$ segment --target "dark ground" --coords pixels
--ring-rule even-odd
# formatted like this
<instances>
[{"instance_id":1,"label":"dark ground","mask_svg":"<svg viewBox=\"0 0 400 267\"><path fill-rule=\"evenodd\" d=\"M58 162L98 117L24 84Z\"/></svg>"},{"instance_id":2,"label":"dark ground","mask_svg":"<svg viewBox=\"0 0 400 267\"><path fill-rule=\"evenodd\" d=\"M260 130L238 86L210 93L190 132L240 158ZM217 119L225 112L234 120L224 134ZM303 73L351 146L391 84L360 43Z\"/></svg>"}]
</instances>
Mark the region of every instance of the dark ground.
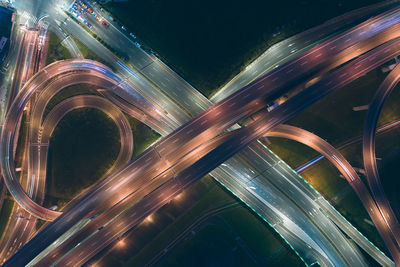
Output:
<instances>
[{"instance_id":1,"label":"dark ground","mask_svg":"<svg viewBox=\"0 0 400 267\"><path fill-rule=\"evenodd\" d=\"M47 181L47 193L46 202L52 199L69 200L83 189L92 184L96 181L110 168L117 157L120 147L119 134L116 126L112 120L100 111L93 109L88 109L85 108L72 111L65 116L57 126L51 138L50 143L48 160ZM53 202L52 205L57 204Z\"/></svg>"}]
</instances>

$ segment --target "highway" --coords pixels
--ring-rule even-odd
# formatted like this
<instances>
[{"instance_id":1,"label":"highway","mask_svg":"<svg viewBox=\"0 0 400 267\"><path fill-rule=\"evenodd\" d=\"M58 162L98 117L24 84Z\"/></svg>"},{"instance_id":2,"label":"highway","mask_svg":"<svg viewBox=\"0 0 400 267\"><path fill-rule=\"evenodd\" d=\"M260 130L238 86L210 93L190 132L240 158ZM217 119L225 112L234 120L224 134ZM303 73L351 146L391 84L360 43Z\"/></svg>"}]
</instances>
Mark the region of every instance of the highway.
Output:
<instances>
[{"instance_id":1,"label":"highway","mask_svg":"<svg viewBox=\"0 0 400 267\"><path fill-rule=\"evenodd\" d=\"M34 46L30 44L35 42L37 32L24 28L20 28L20 31L22 31L22 37L20 40L19 49L17 59L16 69L12 85L10 89L9 96L9 100L7 110L8 110L10 106L13 102L19 90L22 86L28 76L27 70L30 64L29 65L33 51Z\"/></svg>"},{"instance_id":2,"label":"highway","mask_svg":"<svg viewBox=\"0 0 400 267\"><path fill-rule=\"evenodd\" d=\"M339 152L322 139L309 132L292 126L284 125L279 125L265 135L267 136L287 138L301 142L313 148L327 157L339 170L346 178L352 186L357 186L365 189L354 188L356 192L367 192L363 183L353 183L354 178L360 180L360 179L355 171ZM85 261L82 257L83 254L85 259L90 259L95 253L108 245L107 241L101 245L99 243L104 241L103 234L101 238L97 237L89 242L89 244L81 250L76 248L72 254L67 253L65 246L58 247L56 251L46 257L53 260L58 255L64 255L68 254L69 255L56 263L60 266L67 266L72 264L73 261L75 266L76 265L84 263ZM122 224L120 219L113 221L109 228L104 228L107 230L100 232L107 235L109 240L112 237L111 232L117 237L122 235L120 229L113 226ZM381 259L381 263L386 266L393 265L393 262L388 262L385 256L381 253L375 255L376 257ZM79 233L77 238L74 243L75 245L85 240L85 235ZM135 206L132 210L133 212L126 215L122 218L127 218L128 215L131 218L139 213ZM364 240L359 240L359 244L363 245L364 249L368 251L369 247ZM107 225L104 220L91 227L96 229L104 224ZM51 262L42 260L39 266L48 266ZM133 226L125 221L124 226L129 228ZM361 194L360 198L362 199L369 195L368 192L365 196ZM94 245L98 249L95 251L91 250ZM86 229L81 232L92 233ZM369 201L363 203L373 203L372 199ZM370 254L374 254L376 251L370 251ZM69 244L70 248L75 246ZM275 204L272 200L270 204ZM80 261L76 262L77 257ZM370 210L368 206L366 210ZM136 221L133 225L137 225ZM81 244L79 248L83 247Z\"/></svg>"},{"instance_id":3,"label":"highway","mask_svg":"<svg viewBox=\"0 0 400 267\"><path fill-rule=\"evenodd\" d=\"M382 224L382 220L379 220L376 214L380 213L377 209L379 206L380 201L377 201L377 206L363 182L357 173L342 155L342 154L324 140L312 133L296 127L281 124L267 133L266 136L271 137L279 137L286 138L300 142L312 148L320 153L335 165L335 166L342 174L353 188L362 202L366 210L371 216L371 218L377 227L379 232L384 232L386 228L384 224ZM358 244L365 244L362 239ZM383 256L382 254L378 254L375 256ZM365 250L369 249L367 245Z\"/></svg>"},{"instance_id":4,"label":"highway","mask_svg":"<svg viewBox=\"0 0 400 267\"><path fill-rule=\"evenodd\" d=\"M62 266L70 262L76 265L81 264L75 261L74 255L83 254L78 256L80 260L86 259L108 244L103 241L101 243L93 244L92 238L89 242L87 238L91 238L100 233L106 234L108 240L111 240L118 238L124 230L129 229L135 221L132 221L127 225L123 218L139 215L135 205L122 217L114 218L114 216L125 209L129 208L132 202L124 198L123 202L127 202L126 206L120 206L117 210L117 205L114 205L111 212L103 212L80 231L74 234L75 237L71 240L66 241L61 245L57 242L58 247L46 256L46 258L41 260L39 266L47 266L54 263L54 259L60 259L60 255L69 255L58 264ZM280 206L285 205L286 207L291 206L291 210L296 210L296 205L292 204L292 202L284 196L274 198L273 195L280 195L275 192L270 195L268 194L274 187L272 184L262 189L264 194L267 192L267 199L272 202L267 204L269 205ZM310 229L309 220L309 214L305 212L300 214L296 213L296 218L290 218L295 215L289 215L292 213L287 213L288 218L301 224L301 227L298 226L298 230L302 228L306 229ZM313 242L311 238L306 239L313 247L318 249L318 245ZM104 231L96 231L103 225L110 225L109 228L104 228ZM302 201L306 201L307 205L311 207L313 206L313 201L304 200L300 198ZM75 249L73 254L67 253L68 249L75 248L76 245L79 249ZM270 215L272 221L276 221L279 216L275 215ZM309 230L304 230L300 240L304 239L304 236L309 236L305 233ZM331 231L334 231L335 227L329 224L329 221L325 222L323 220L319 222L326 223L333 228ZM116 227L114 225L119 225L123 222L124 228ZM319 210L309 210L313 213L319 213ZM93 250L93 245L95 245L98 250ZM90 251L82 252L81 248ZM286 232L290 232L290 229L286 229ZM94 240L102 240L96 237ZM39 259L35 259L33 262L39 261ZM278 213L280 214L285 213L284 211ZM85 243L84 247L82 248L84 241ZM245 188L249 188L247 184ZM136 197L136 199L140 199L140 197ZM338 232L338 236L340 239L340 235ZM313 216L318 218L320 216ZM43 257L46 255L40 255Z\"/></svg>"},{"instance_id":5,"label":"highway","mask_svg":"<svg viewBox=\"0 0 400 267\"><path fill-rule=\"evenodd\" d=\"M286 107L290 104L297 107L299 103L307 102L310 93L313 92L314 96L312 102L327 94L331 91L340 87L349 82L349 79L353 79L359 77L375 67L383 63L398 53L397 47L400 40L396 40L384 46L351 63L338 73L336 72L328 78L340 77L344 73L346 73L347 79L333 79L336 83L330 79L326 79L308 89L296 97L296 101L290 100L274 111L267 114L253 124L245 128L238 130L239 134L232 135L231 137L215 150L208 154L195 164L174 178L181 177L185 179L193 178L195 172L200 172L195 175L200 178L205 173L209 172L212 167L216 167L232 154L240 149L259 136L254 136L250 138L251 135L259 135L281 122L274 119L273 115L282 112L281 116L286 118L293 116L294 112L290 110ZM399 259L398 254L398 249L393 250L393 246L387 243L389 250L391 250L396 261ZM371 58L376 59L373 66L370 65ZM380 214L373 213L372 219ZM384 238L385 242L389 242L392 240ZM300 109L304 108L304 104L296 109ZM387 232L381 233L387 237ZM354 68L359 71L354 72ZM308 104L312 101L309 99ZM354 176L352 182L355 181Z\"/></svg>"},{"instance_id":6,"label":"highway","mask_svg":"<svg viewBox=\"0 0 400 267\"><path fill-rule=\"evenodd\" d=\"M164 64L154 57L148 55L129 41L119 32L111 26L106 30L104 27L96 28L96 33L106 41L123 42L120 44L116 45L116 49L120 47L132 60L129 61L137 72L142 73L144 77L151 81L156 88L151 88L148 86L138 86L137 90L147 98L159 104L165 110L176 118L182 118L173 112L177 108L163 100L163 96L159 96L155 99L153 97L161 92L170 98L175 99L174 104L180 107L192 116L197 115L213 103L207 100L204 96L200 95L183 80L166 67ZM64 14L60 12L58 13L54 12L53 16L59 18L57 19L64 22L59 24L77 38L82 41L93 51L99 56L111 63L115 64L116 60L107 60L108 56L102 54L107 54L103 46L87 32ZM364 24L371 25L375 19L378 22L379 16L375 18L370 18L371 21ZM357 40L349 40L344 45L352 45ZM286 53L287 48L280 49L278 55ZM235 87L242 87L247 83L242 83L238 82ZM274 62L279 62L279 57L274 57ZM316 36L324 32L322 30L318 30ZM359 18L358 13L354 14L354 19ZM335 22L338 26L342 23ZM116 68L120 72L120 66ZM229 93L223 94L226 96L230 94ZM351 21L352 16L348 16ZM125 74L126 70L121 72ZM292 57L299 56L297 54ZM369 34L369 31L364 32ZM106 36L113 36L111 38Z\"/></svg>"},{"instance_id":7,"label":"highway","mask_svg":"<svg viewBox=\"0 0 400 267\"><path fill-rule=\"evenodd\" d=\"M262 129L271 128L279 123L273 114L280 111L287 114L283 117L287 117L293 116L293 110L303 109L305 104L298 104L301 103L310 103L310 101L316 101L333 90L348 83L349 79L353 79L359 77L375 67L380 65L397 54L398 52L395 48L400 41L396 39L368 53L364 56L358 59L353 61L346 66L342 68L343 72L339 74L337 71L327 76L325 84L322 83L322 81L308 88L295 97L294 97L292 101L288 101L278 108L270 113L263 115L259 121L264 121L264 124L255 122L251 126L247 126L247 132L258 131L262 131ZM400 259L398 246L394 242L394 241L387 231L387 229L390 229L390 225L386 224L387 228L379 232L381 234L388 248L397 264ZM385 215L369 210L367 211L371 214L372 212L371 218L375 221L381 220ZM247 142L249 138L243 134L245 137L239 137L239 144ZM318 85L320 86L319 91L315 90L313 93L311 90ZM245 127L240 130L245 133L246 133ZM293 108L291 110L289 104L292 103ZM382 222L376 226L379 230L379 227ZM306 94L311 94L312 98ZM370 63L374 60L374 64Z\"/></svg>"},{"instance_id":8,"label":"highway","mask_svg":"<svg viewBox=\"0 0 400 267\"><path fill-rule=\"evenodd\" d=\"M97 221L95 225L87 224L87 227L76 234L72 244L65 245L65 242L57 247L52 254L47 255L47 261L43 261L37 266L47 266L51 263L56 263L57 266L79 265L83 263L94 254L99 251L109 243L109 241L114 239L121 235L125 231L137 223L151 212L153 212L156 208L161 206L171 199L169 196L170 191L165 188L165 184L157 190L162 189L154 198L149 196L143 198L149 202L142 206L139 203L139 207L136 205L130 208L129 211L124 213L116 219L109 221L106 219L102 219L98 221L102 214L95 218L93 222ZM307 234L303 231L292 231L303 239ZM308 237L308 243L317 248L318 238L315 242L310 238ZM307 217L302 219L302 226L306 226L308 222ZM69 248L76 246L80 247L72 252L68 252ZM181 186L175 178L170 181L174 181L176 186ZM274 203L271 198L271 203L268 203L272 208ZM116 213L120 212L118 209L109 213ZM283 214L275 208L274 208L278 214ZM86 242L88 234L91 240ZM85 245L82 248L82 242L85 241ZM90 236L94 231L95 237ZM59 257L59 255L67 255L64 257ZM59 259L56 261L50 261L53 259ZM286 202L287 204L291 206L290 202ZM280 199L276 199L277 202L281 201ZM319 251L322 255L325 252ZM298 225L297 230L301 229ZM129 200L125 199L123 200L129 202ZM114 205L112 209L117 208ZM111 218L116 215L110 215ZM142 212L146 212L145 216ZM300 217L296 219L300 221ZM100 227L104 224L104 228ZM270 189L266 188L267 192ZM285 201L285 198L281 200Z\"/></svg>"},{"instance_id":9,"label":"highway","mask_svg":"<svg viewBox=\"0 0 400 267\"><path fill-rule=\"evenodd\" d=\"M106 223L104 228L100 231L95 232L96 237L90 240L88 244L81 249L76 249L70 254L65 247L65 243L56 248L57 253L53 252L47 256L48 261L42 260L37 266L47 266L53 263L50 259L57 259L56 266L75 266L83 264L86 260L90 258L109 244L108 240L122 235L124 231L114 225L120 226L122 225L127 229L132 227L142 220L132 221L132 217L136 219L142 219L150 213L142 214L145 211L138 209L143 206L139 204L139 208L135 205L132 209L133 212L129 212L121 218L112 221L112 223ZM265 135L268 136L287 138L301 142L315 149L326 156L341 172L348 180L350 184L354 185L351 181L356 178L360 179L355 171L339 152L322 139L309 132L292 126L284 125L279 125ZM76 236L80 237L73 243L77 246L82 247L82 240L86 239L81 232ZM393 262L387 262L383 254L380 254L376 257L380 257L382 263L386 266L394 266ZM159 193L157 199L154 199L152 206L157 206L161 193ZM104 221L90 227L95 229L103 225ZM178 192L177 192L166 200L170 201ZM58 259L58 255L68 255ZM221 136L220 139L224 139L228 136ZM87 228L83 232L90 233ZM364 244L367 250L369 245ZM361 244L366 243L360 239ZM272 200L270 204L275 204ZM146 199L151 198L147 195ZM75 246L69 245L70 248ZM163 193L164 196L168 193ZM92 251L94 247L96 250ZM147 203L146 208L149 206Z\"/></svg>"},{"instance_id":10,"label":"highway","mask_svg":"<svg viewBox=\"0 0 400 267\"><path fill-rule=\"evenodd\" d=\"M154 80L154 77L152 77L152 80ZM97 29L96 32L98 31ZM335 60L334 62L336 62ZM100 26L100 28L101 28L101 27ZM179 93L179 92L178 91L178 93ZM175 94L176 96L176 93Z\"/></svg>"},{"instance_id":11,"label":"highway","mask_svg":"<svg viewBox=\"0 0 400 267\"><path fill-rule=\"evenodd\" d=\"M125 84L107 68L100 64L90 60L69 60L67 65L65 62L57 62L50 65L45 68L34 77L21 92L18 96L19 100L16 100L15 104L11 106L10 111L3 128L3 131L9 127L16 129L17 123L23 111L24 107L29 100L29 96L35 93L40 96L41 101L34 105L35 109L33 112L34 116L31 123L34 125L32 129L39 129L40 121L42 117L45 107L50 100L52 96L62 89L75 84L88 83L96 86L99 88L113 88L113 93L122 98L134 98L136 101L136 117L145 123L155 128L159 125L163 125L163 118L160 118L160 112L139 95L131 95L132 90L126 91ZM21 199L30 199L20 186L17 179L11 177L10 182L15 184L11 191L15 194L15 199L26 209L30 210L32 214L45 219L54 219L61 213L54 211L45 209L39 205L33 204L29 208L24 206L26 203L34 203L31 199L24 204ZM10 175L15 175L15 168L11 167L13 165L12 154L8 154L6 162L9 167L7 171ZM14 146L13 142L14 138L10 136L7 139L9 145ZM81 73L73 73L78 69ZM13 151L13 149L8 148L7 151ZM20 191L21 195L17 194L16 191ZM23 102L20 106L19 101ZM10 131L9 134L15 134ZM50 76L51 72L54 76ZM86 76L84 73L86 69Z\"/></svg>"},{"instance_id":12,"label":"highway","mask_svg":"<svg viewBox=\"0 0 400 267\"><path fill-rule=\"evenodd\" d=\"M388 47L396 47L400 40L394 40L394 41L371 52L359 59L352 62L347 66L340 70L330 75L325 79L305 91L295 98L289 101L281 107L270 113L268 113L263 116L253 124L237 131L238 133L229 137L228 140L235 140L234 146L231 142L226 141L215 150L208 154L199 161L187 169L176 176L173 180L177 180L184 172L189 177L193 177L193 173L203 168L207 170L202 170L202 174L196 174L199 179L204 173L209 171L210 164L214 164L215 167L222 163L227 158L231 155L225 156L228 151L241 149L237 146L246 146L243 141L250 142L247 136L258 131L262 132L261 129L265 130L265 125L270 125L267 127L271 127L280 123L271 118L271 114L279 112L286 113L283 117L286 118L295 114L293 111L289 113L286 109L281 109L290 104L293 106L298 106L299 98L303 100L308 99L310 92L315 92L312 94L320 96L316 96L311 100L315 101L335 89L342 87L343 85L360 76L383 63L395 55L399 51L394 49L388 49ZM348 79L338 81L336 78L337 83L332 87L328 86L333 82L329 78L340 77L344 73L349 73ZM370 59L384 54L372 67L370 64ZM350 180L351 183L357 183L354 174L348 173L346 175ZM332 155L332 159L342 163L337 165L340 166L341 170L346 173L346 169L342 167L343 161L336 160ZM369 211L373 220L375 220L380 214ZM387 236L387 232L381 233L384 238L385 242L388 242ZM354 68L358 69L358 73L350 73ZM394 251L394 258L397 259L396 255L396 251ZM392 253L393 253L390 246L388 246ZM255 140L257 136L251 138ZM224 149L222 154L220 149ZM378 230L380 224L377 224ZM358 184L355 188L359 188ZM102 233L106 233L109 231L105 231ZM304 105L299 108L304 108ZM188 171L190 168L191 172Z\"/></svg>"},{"instance_id":13,"label":"highway","mask_svg":"<svg viewBox=\"0 0 400 267\"><path fill-rule=\"evenodd\" d=\"M245 70L233 79L212 97L211 101L215 103L220 101L262 75L271 70L276 66L284 63L297 56L301 52L305 51L320 43L329 36L335 33L342 31L350 26L360 22L360 20L376 15L394 6L398 5L398 1L386 1L377 4L355 10L343 15L330 20L318 26L287 39L271 47ZM111 27L105 27L89 14L85 16L92 26L95 33L103 40L117 50L128 56L134 68L154 83L172 99L180 99L182 107L193 115L197 115L209 106L209 101L202 96L199 96L197 91L163 63L152 55L147 54L144 50L134 44L134 39L128 36L128 32L115 25L108 18L108 14L100 10L94 1L86 1L92 4L93 10L109 23ZM193 100L195 100L195 107L193 107Z\"/></svg>"},{"instance_id":14,"label":"highway","mask_svg":"<svg viewBox=\"0 0 400 267\"><path fill-rule=\"evenodd\" d=\"M41 60L40 56L41 52L39 48L39 30L22 26L19 30L22 35L18 56L16 69L9 95L9 101L13 100L23 84L28 79L38 70ZM15 207L10 215L10 220L6 232L1 241L1 245L2 249L0 253L0 261L3 262L10 256L16 252L21 246L27 242L33 233L36 223L36 219L27 212L19 207ZM20 166L22 170L20 174L21 182L24 188L28 189L30 196L40 203L41 199L36 197L36 193L40 191L40 187L34 188L31 186L36 180L29 175L28 164L28 158L25 153ZM26 124L29 119L29 110L27 109L24 125L21 125L22 121L19 122L18 129L21 127L26 127ZM29 146L29 142L26 137L26 142L25 147L21 147L24 151L28 151ZM46 28L41 30L41 34L46 34ZM18 131L15 138L15 144L18 139Z\"/></svg>"},{"instance_id":15,"label":"highway","mask_svg":"<svg viewBox=\"0 0 400 267\"><path fill-rule=\"evenodd\" d=\"M289 202L287 201L285 201L285 203ZM80 237L81 238L82 238L81 234ZM95 229L97 229L96 227ZM54 87L53 86L53 88L54 88ZM286 204L286 205L287 205L288 204ZM122 207L122 209L123 209L123 208ZM103 215L102 214L102 216L103 216ZM112 218L112 217L111 216L111 218ZM304 221L305 221L305 220L304 219ZM92 228L93 230L93 227ZM54 254L53 253L53 255L54 255Z\"/></svg>"},{"instance_id":16,"label":"highway","mask_svg":"<svg viewBox=\"0 0 400 267\"><path fill-rule=\"evenodd\" d=\"M381 84L375 94L371 102L364 125L363 140L363 153L364 167L368 184L374 198L387 224L389 224L393 235L395 236L397 244L400 248L400 227L395 213L394 213L386 196L380 181L376 160L375 151L375 139L377 124L381 110L386 99L398 83L400 78L400 65L397 65L389 74Z\"/></svg>"},{"instance_id":17,"label":"highway","mask_svg":"<svg viewBox=\"0 0 400 267\"><path fill-rule=\"evenodd\" d=\"M219 90L210 98L214 104L223 99L260 76L270 71L277 66L281 65L297 56L300 53L312 48L336 33L344 30L348 27L356 23L364 17L370 17L378 14L384 10L392 7L398 5L398 1L386 1L351 11L338 17L336 17L322 24L293 36L286 39L270 47L259 57L250 64L241 72Z\"/></svg>"}]
</instances>

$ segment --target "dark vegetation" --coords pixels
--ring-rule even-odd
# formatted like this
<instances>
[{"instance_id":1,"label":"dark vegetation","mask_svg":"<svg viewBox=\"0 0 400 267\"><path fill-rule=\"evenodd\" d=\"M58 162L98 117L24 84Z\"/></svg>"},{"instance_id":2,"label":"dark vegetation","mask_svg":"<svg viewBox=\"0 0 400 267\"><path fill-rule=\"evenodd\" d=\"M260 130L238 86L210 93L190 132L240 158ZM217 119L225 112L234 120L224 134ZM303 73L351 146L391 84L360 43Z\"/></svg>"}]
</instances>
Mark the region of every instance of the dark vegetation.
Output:
<instances>
[{"instance_id":1,"label":"dark vegetation","mask_svg":"<svg viewBox=\"0 0 400 267\"><path fill-rule=\"evenodd\" d=\"M120 147L119 134L117 128L111 119L100 111L93 109L88 109L84 108L72 111L65 116L60 122L56 128L50 141L48 161L47 182L47 202L52 205L57 204L59 200L64 201L70 200L78 193L101 178L104 173L110 168L117 157Z\"/></svg>"},{"instance_id":2,"label":"dark vegetation","mask_svg":"<svg viewBox=\"0 0 400 267\"><path fill-rule=\"evenodd\" d=\"M72 57L69 51L61 44L62 40L53 32L50 32L49 37L49 45L47 54L46 65L59 60L68 59Z\"/></svg>"}]
</instances>

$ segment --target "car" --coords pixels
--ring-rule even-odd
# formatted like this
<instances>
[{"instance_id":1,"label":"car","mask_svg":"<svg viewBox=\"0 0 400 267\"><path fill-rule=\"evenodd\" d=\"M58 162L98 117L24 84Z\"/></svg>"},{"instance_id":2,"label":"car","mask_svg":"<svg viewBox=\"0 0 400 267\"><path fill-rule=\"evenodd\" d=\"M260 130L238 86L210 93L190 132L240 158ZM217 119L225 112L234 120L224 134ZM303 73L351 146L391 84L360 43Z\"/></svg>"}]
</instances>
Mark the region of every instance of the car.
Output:
<instances>
[{"instance_id":1,"label":"car","mask_svg":"<svg viewBox=\"0 0 400 267\"><path fill-rule=\"evenodd\" d=\"M102 230L104 227L104 225L99 228L98 227L98 231Z\"/></svg>"}]
</instances>

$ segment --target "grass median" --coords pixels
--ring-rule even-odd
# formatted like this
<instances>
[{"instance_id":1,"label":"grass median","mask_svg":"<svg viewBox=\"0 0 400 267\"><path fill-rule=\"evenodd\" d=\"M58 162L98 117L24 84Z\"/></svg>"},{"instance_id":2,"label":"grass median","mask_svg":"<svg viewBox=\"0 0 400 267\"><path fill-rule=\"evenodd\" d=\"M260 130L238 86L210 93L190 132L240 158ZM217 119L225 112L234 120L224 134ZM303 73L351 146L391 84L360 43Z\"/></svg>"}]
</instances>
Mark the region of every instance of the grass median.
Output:
<instances>
[{"instance_id":1,"label":"grass median","mask_svg":"<svg viewBox=\"0 0 400 267\"><path fill-rule=\"evenodd\" d=\"M118 130L112 119L100 111L94 109L82 108L70 112L62 119L55 129L50 141L49 153L48 157L46 206L56 205L61 206L66 202L72 199L77 193L99 180L106 171L110 168L117 157L120 147L120 143Z\"/></svg>"},{"instance_id":2,"label":"grass median","mask_svg":"<svg viewBox=\"0 0 400 267\"><path fill-rule=\"evenodd\" d=\"M56 61L61 60L72 58L72 56L68 50L62 43L62 41L54 32L50 31L49 38L49 43L47 55L46 64L47 65Z\"/></svg>"}]
</instances>

